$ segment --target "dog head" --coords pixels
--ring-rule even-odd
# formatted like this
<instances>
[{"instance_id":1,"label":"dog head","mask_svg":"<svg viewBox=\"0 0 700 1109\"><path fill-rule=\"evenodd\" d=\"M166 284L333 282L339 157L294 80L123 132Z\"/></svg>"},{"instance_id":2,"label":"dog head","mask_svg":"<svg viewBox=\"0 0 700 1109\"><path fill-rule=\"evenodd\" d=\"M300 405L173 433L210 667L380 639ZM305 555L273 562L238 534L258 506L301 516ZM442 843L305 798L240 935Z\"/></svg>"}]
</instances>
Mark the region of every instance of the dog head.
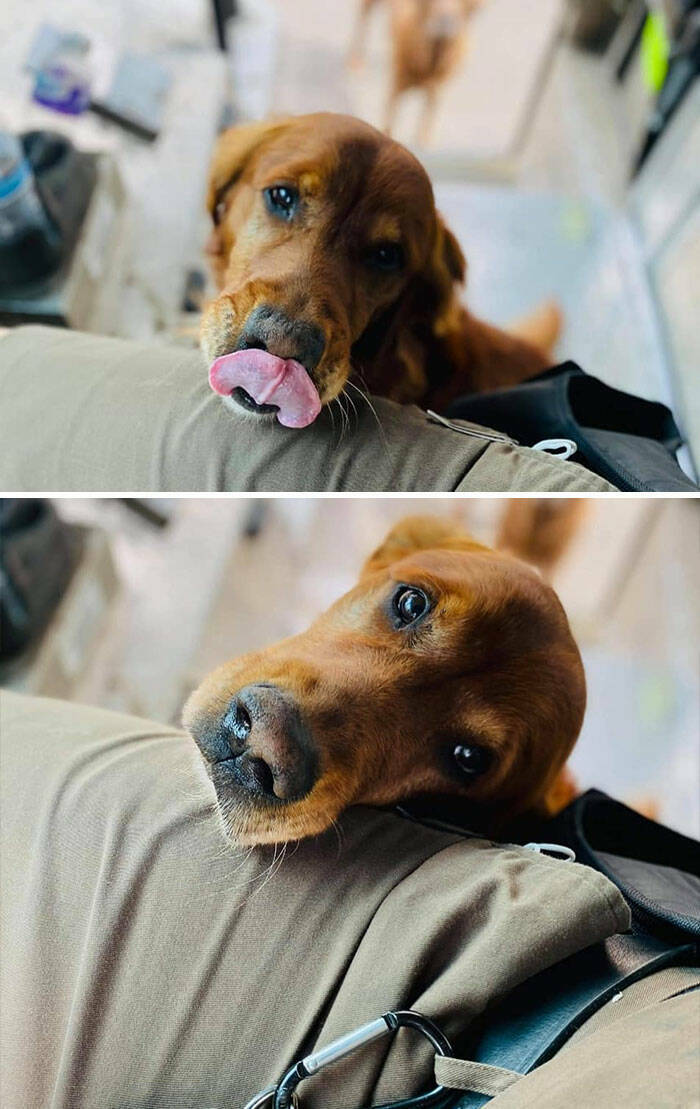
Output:
<instances>
[{"instance_id":1,"label":"dog head","mask_svg":"<svg viewBox=\"0 0 700 1109\"><path fill-rule=\"evenodd\" d=\"M208 361L218 367L215 388L237 405L259 414L273 414L282 403L274 385L290 367L285 386L303 415L289 426L302 426L341 393L354 370L369 388L402 402L414 401L426 390L424 344L444 331L459 305L456 288L466 274L461 249L436 212L431 185L423 167L404 147L356 118L324 113L232 128L219 138L211 170L208 204L213 224L208 250L220 293L204 313L200 342ZM273 386L259 384L272 366Z\"/></svg>"},{"instance_id":2,"label":"dog head","mask_svg":"<svg viewBox=\"0 0 700 1109\"><path fill-rule=\"evenodd\" d=\"M325 831L346 807L359 804L386 806L414 797L449 796L487 833L512 822L520 814L540 809L580 730L585 702L585 682L580 657L558 598L536 573L515 560L481 546L436 518L411 518L396 527L365 564L358 584L301 634L221 666L189 698L183 718L203 756L230 836L245 844L282 842Z\"/></svg>"}]
</instances>

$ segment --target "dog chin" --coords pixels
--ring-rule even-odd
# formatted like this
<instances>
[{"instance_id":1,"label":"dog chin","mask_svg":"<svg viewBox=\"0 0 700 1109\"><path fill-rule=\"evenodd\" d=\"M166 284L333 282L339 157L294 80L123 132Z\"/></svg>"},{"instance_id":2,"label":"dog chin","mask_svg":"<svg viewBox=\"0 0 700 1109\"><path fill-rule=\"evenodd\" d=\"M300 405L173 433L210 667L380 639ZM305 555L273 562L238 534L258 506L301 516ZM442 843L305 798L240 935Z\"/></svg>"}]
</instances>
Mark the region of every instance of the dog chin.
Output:
<instances>
[{"instance_id":1,"label":"dog chin","mask_svg":"<svg viewBox=\"0 0 700 1109\"><path fill-rule=\"evenodd\" d=\"M220 791L215 785L218 815L226 837L237 846L246 847L292 843L308 837L321 834L331 828L335 815L306 811L303 803L275 806L255 803L249 798L227 789Z\"/></svg>"},{"instance_id":2,"label":"dog chin","mask_svg":"<svg viewBox=\"0 0 700 1109\"><path fill-rule=\"evenodd\" d=\"M219 814L226 835L236 846L251 847L292 843L326 831L332 822L323 823L319 821L288 820L280 814L247 811L235 812L228 806L225 814L219 805Z\"/></svg>"}]
</instances>

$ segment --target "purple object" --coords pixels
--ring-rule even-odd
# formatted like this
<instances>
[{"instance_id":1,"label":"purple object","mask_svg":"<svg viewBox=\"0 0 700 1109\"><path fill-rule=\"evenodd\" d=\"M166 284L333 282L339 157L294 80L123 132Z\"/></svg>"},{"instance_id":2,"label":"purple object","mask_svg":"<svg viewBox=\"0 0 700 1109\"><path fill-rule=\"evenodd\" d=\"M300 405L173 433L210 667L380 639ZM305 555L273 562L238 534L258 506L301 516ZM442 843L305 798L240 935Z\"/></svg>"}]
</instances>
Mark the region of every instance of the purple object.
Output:
<instances>
[{"instance_id":1,"label":"purple object","mask_svg":"<svg viewBox=\"0 0 700 1109\"><path fill-rule=\"evenodd\" d=\"M33 94L34 101L67 114L78 115L87 109L90 101L89 89L71 69L62 63L49 65L39 72Z\"/></svg>"},{"instance_id":2,"label":"purple object","mask_svg":"<svg viewBox=\"0 0 700 1109\"><path fill-rule=\"evenodd\" d=\"M90 45L88 40L81 35L75 33L61 36L54 49L48 52L36 69L36 79L33 95L34 101L67 114L77 115L85 111L90 103L90 71L87 61Z\"/></svg>"}]
</instances>

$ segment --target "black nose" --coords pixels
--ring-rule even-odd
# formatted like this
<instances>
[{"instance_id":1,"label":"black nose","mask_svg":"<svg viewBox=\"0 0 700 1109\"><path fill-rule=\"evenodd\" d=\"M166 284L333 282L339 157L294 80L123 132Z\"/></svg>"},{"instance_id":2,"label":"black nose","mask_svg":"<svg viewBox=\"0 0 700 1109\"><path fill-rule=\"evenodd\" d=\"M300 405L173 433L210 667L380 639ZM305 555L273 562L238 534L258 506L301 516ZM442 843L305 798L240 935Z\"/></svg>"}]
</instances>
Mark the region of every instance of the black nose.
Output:
<instances>
[{"instance_id":1,"label":"black nose","mask_svg":"<svg viewBox=\"0 0 700 1109\"><path fill-rule=\"evenodd\" d=\"M237 344L237 349L260 348L284 359L295 359L310 373L319 363L325 347L325 337L320 328L307 322L289 318L283 311L268 305L262 305L253 310L246 322Z\"/></svg>"},{"instance_id":2,"label":"black nose","mask_svg":"<svg viewBox=\"0 0 700 1109\"><path fill-rule=\"evenodd\" d=\"M218 728L215 762L232 760L231 769L237 783L252 795L287 801L298 800L310 791L317 777L317 761L311 737L293 697L285 691L273 685L260 684L246 686L232 700Z\"/></svg>"}]
</instances>

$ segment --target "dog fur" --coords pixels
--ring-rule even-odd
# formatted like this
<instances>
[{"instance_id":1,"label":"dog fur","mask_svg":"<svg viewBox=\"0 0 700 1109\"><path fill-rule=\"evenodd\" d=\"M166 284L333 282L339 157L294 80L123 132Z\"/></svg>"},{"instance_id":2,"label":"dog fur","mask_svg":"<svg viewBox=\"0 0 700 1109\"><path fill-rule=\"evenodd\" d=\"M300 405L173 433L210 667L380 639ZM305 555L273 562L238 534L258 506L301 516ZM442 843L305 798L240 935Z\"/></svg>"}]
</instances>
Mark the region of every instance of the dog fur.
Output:
<instances>
[{"instance_id":1,"label":"dog fur","mask_svg":"<svg viewBox=\"0 0 700 1109\"><path fill-rule=\"evenodd\" d=\"M265 344L273 355L301 360L326 405L354 386L394 400L443 410L456 396L513 385L544 370L550 362L549 349L559 330L559 310L550 305L511 335L476 318L461 302L467 266L459 243L436 211L431 184L423 167L407 149L358 119L326 113L251 124L227 130L216 143L207 202L214 226L207 247L219 293L202 316L201 345L208 361L248 344L244 331L254 312L271 309L286 322ZM298 191L298 209L289 221L270 214L264 199L270 189L281 185ZM300 357L295 337L301 326L322 335L322 355L311 364ZM388 271L377 265L378 252L395 256L400 263Z\"/></svg>"},{"instance_id":2,"label":"dog fur","mask_svg":"<svg viewBox=\"0 0 700 1109\"><path fill-rule=\"evenodd\" d=\"M490 834L511 826L524 814L545 813L562 790L560 774L581 727L585 704L585 680L580 656L558 598L537 572L515 559L480 545L442 518L410 517L399 523L365 562L358 584L300 634L222 665L204 680L185 705L184 722L204 755L229 835L242 844L281 843L325 831L349 805L391 806L407 800L439 797L459 808L466 825ZM250 684L281 691L302 723L313 752L314 781L301 797L262 796L245 788L237 779L235 756L221 732L236 696ZM413 626L396 626L392 597L407 587L418 588L431 598L432 608ZM264 731L237 752L241 758L291 759L285 736L271 756ZM485 755L485 770L476 776L464 775L453 758L456 745L477 746ZM227 771L210 753L216 747Z\"/></svg>"}]
</instances>

